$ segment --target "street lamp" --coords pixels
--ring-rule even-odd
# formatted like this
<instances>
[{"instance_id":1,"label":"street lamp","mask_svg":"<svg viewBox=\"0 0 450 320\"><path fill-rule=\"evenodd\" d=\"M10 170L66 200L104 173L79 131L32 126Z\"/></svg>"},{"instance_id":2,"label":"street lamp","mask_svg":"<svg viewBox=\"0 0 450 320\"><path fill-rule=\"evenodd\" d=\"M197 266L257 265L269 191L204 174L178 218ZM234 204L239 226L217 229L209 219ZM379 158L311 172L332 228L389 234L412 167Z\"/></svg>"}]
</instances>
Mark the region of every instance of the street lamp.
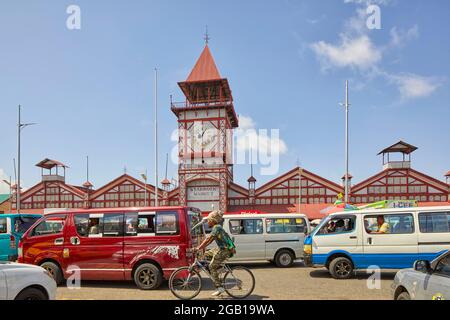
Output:
<instances>
[{"instance_id":1,"label":"street lamp","mask_svg":"<svg viewBox=\"0 0 450 320\"><path fill-rule=\"evenodd\" d=\"M141 176L144 181L144 206L147 206L147 169L144 174L143 172L141 175Z\"/></svg>"},{"instance_id":2,"label":"street lamp","mask_svg":"<svg viewBox=\"0 0 450 320\"><path fill-rule=\"evenodd\" d=\"M16 186L17 184L16 203L16 209L17 213L20 213L21 205L21 201L20 203L21 197L21 189L20 185L21 173L21 130L28 126L36 125L36 123L22 123L21 120L21 105L19 105L18 108L18 125L17 123L18 129L18 172Z\"/></svg>"},{"instance_id":3,"label":"street lamp","mask_svg":"<svg viewBox=\"0 0 450 320\"><path fill-rule=\"evenodd\" d=\"M341 106L345 107L345 165L346 169L345 176L345 203L348 203L349 197L349 187L348 183L349 169L349 136L348 119L349 109L350 103L349 105L348 83L348 79L346 82L346 94L345 92L346 99L344 104L340 103Z\"/></svg>"}]
</instances>

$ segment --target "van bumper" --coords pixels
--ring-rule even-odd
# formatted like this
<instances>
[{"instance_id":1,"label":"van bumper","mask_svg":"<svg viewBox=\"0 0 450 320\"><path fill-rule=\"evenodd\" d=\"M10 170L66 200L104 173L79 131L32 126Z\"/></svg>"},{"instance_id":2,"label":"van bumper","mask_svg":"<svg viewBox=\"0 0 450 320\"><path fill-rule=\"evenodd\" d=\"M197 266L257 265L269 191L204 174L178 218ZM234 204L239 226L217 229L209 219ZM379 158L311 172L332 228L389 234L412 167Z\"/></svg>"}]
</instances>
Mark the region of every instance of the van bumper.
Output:
<instances>
[{"instance_id":1,"label":"van bumper","mask_svg":"<svg viewBox=\"0 0 450 320\"><path fill-rule=\"evenodd\" d=\"M313 267L312 259L312 255L310 254L308 254L304 253L303 258L305 266L309 267Z\"/></svg>"}]
</instances>

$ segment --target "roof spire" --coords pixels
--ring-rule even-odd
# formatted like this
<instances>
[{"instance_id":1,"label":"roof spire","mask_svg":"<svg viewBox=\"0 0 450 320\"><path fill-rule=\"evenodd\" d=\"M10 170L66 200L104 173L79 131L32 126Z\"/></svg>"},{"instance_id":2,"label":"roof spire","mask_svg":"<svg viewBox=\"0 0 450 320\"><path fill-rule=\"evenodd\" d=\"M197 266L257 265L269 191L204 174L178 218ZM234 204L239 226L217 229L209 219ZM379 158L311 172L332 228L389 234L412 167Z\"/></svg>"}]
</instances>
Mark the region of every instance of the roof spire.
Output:
<instances>
[{"instance_id":1,"label":"roof spire","mask_svg":"<svg viewBox=\"0 0 450 320\"><path fill-rule=\"evenodd\" d=\"M208 45L210 39L208 31L208 25L206 25L206 29L204 38L205 42L205 45Z\"/></svg>"}]
</instances>

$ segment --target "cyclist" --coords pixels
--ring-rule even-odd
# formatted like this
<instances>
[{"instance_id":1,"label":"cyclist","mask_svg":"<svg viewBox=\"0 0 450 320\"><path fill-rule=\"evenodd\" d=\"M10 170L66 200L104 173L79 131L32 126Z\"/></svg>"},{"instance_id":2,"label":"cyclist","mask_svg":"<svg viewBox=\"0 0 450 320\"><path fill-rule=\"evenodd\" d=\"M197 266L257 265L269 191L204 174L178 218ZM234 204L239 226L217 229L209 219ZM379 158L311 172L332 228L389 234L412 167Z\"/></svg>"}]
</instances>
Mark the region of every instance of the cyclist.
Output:
<instances>
[{"instance_id":1,"label":"cyclist","mask_svg":"<svg viewBox=\"0 0 450 320\"><path fill-rule=\"evenodd\" d=\"M227 232L223 228L221 225L223 214L221 211L213 211L208 215L207 220L208 225L212 230L205 240L196 248L196 251L200 251L204 249L215 240L218 248L210 249L205 253L205 257L210 260L209 268L212 279L217 290L211 296L219 296L225 291L219 276L219 270L225 261L233 256L236 252L234 244Z\"/></svg>"}]
</instances>

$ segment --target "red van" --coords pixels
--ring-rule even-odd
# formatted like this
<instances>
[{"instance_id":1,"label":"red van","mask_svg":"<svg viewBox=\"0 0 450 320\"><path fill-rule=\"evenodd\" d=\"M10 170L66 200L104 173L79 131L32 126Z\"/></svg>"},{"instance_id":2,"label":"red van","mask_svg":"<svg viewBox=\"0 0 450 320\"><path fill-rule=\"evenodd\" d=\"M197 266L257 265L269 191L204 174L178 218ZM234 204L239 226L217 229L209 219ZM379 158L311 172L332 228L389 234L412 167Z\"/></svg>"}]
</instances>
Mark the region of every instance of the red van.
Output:
<instances>
[{"instance_id":1,"label":"red van","mask_svg":"<svg viewBox=\"0 0 450 320\"><path fill-rule=\"evenodd\" d=\"M82 280L133 280L140 289L150 290L158 288L164 279L168 279L173 271L179 267L188 265L193 259L191 248L198 245L205 233L201 226L191 233L191 228L202 219L200 210L186 207L159 207L157 208L132 208L77 210L47 214L35 223L23 236L19 244L19 262L38 265L48 270L59 284L72 275L74 269L78 271Z\"/></svg>"}]
</instances>

